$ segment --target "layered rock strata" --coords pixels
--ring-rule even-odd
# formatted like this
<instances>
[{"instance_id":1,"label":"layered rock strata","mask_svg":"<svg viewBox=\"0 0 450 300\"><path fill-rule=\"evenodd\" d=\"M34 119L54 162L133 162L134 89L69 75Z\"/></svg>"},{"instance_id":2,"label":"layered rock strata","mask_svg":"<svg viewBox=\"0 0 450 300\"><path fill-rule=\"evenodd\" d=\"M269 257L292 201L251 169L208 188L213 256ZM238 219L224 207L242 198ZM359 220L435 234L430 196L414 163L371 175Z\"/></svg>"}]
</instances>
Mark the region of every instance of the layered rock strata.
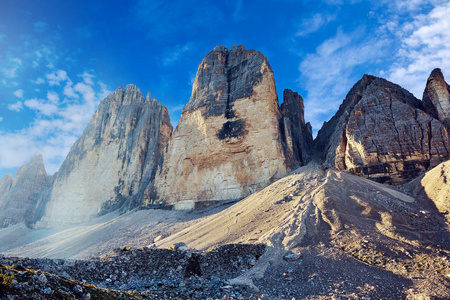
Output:
<instances>
[{"instance_id":1,"label":"layered rock strata","mask_svg":"<svg viewBox=\"0 0 450 300\"><path fill-rule=\"evenodd\" d=\"M240 199L256 191L278 178L286 174L295 163L283 148L280 123L284 122L279 108L273 73L265 56L261 52L234 45L231 50L219 45L208 53L199 66L189 103L184 108L178 125L164 154L164 161L155 179L156 192L154 198L146 198L147 204L163 203L172 204L178 209L198 208L210 201L223 201ZM286 108L286 123L292 124L302 118L298 112L289 115ZM292 140L296 143L300 138L296 136ZM286 131L292 130L289 126Z\"/></svg>"},{"instance_id":2,"label":"layered rock strata","mask_svg":"<svg viewBox=\"0 0 450 300\"><path fill-rule=\"evenodd\" d=\"M345 171L382 182L400 183L418 176L420 172L435 166L450 156L449 131L439 120L422 110L423 104L410 93L399 86L383 79L368 75L364 76L350 91L336 114L330 121L325 123L319 132L315 144L315 150L326 165Z\"/></svg>"},{"instance_id":3,"label":"layered rock strata","mask_svg":"<svg viewBox=\"0 0 450 300\"><path fill-rule=\"evenodd\" d=\"M154 99L150 99L150 94L145 98L136 86L128 85L124 91L121 86L101 102L95 114L82 135L73 146L60 169L55 175L55 181L48 199L44 215L37 226L58 226L86 221L98 214L116 209L132 196L139 193L144 194L148 185L153 179L161 153L170 137L172 130L167 109Z\"/></svg>"},{"instance_id":4,"label":"layered rock strata","mask_svg":"<svg viewBox=\"0 0 450 300\"><path fill-rule=\"evenodd\" d=\"M0 227L6 227L14 224L23 222L29 225L34 221L37 208L45 194L49 190L52 183L52 177L47 175L44 167L42 155L37 155L28 164L23 166L18 169L14 178L9 174L5 175L0 181Z\"/></svg>"},{"instance_id":5,"label":"layered rock strata","mask_svg":"<svg viewBox=\"0 0 450 300\"><path fill-rule=\"evenodd\" d=\"M285 89L283 93L283 102L281 105L280 110L282 115L281 130L281 138L285 143L286 155L291 158L291 160L295 166L299 166L304 165L310 161L311 159L313 147L312 128L309 122L305 124L303 98L296 92L294 92L289 89Z\"/></svg>"},{"instance_id":6,"label":"layered rock strata","mask_svg":"<svg viewBox=\"0 0 450 300\"><path fill-rule=\"evenodd\" d=\"M446 82L442 73L440 69L436 68L432 72L428 78L426 87L423 94L423 101L426 108L434 117L441 121L448 126L450 125L450 86Z\"/></svg>"}]
</instances>

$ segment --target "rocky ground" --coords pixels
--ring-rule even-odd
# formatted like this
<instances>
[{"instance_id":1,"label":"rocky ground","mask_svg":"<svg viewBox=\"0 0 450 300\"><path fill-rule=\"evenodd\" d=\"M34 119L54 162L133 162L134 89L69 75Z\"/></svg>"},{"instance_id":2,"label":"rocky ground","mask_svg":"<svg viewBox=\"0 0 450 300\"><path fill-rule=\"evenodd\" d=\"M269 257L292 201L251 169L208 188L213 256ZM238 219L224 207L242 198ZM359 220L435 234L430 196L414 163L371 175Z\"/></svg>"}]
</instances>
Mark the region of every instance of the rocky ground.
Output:
<instances>
[{"instance_id":1,"label":"rocky ground","mask_svg":"<svg viewBox=\"0 0 450 300\"><path fill-rule=\"evenodd\" d=\"M0 299L267 299L448 299L450 295L450 252L429 247L416 253L412 249L400 248L386 252L379 250L372 240L353 241L343 238L340 245L332 241L302 248L301 252L281 254L274 249L263 245L227 245L207 251L190 250L182 244L175 245L175 249L146 248L142 249L117 249L106 255L88 260L50 259L39 259L4 257L0 258ZM268 257L272 258L261 277L257 277L258 269ZM250 282L243 280L247 275L254 280Z\"/></svg>"},{"instance_id":2,"label":"rocky ground","mask_svg":"<svg viewBox=\"0 0 450 300\"><path fill-rule=\"evenodd\" d=\"M450 233L444 209L439 210L434 203L410 186L394 187L381 184L348 174L312 165L299 170L245 199L236 203L199 212L184 212L152 210L134 212L72 228L51 231L29 230L22 236L20 227L12 227L0 231L0 250L6 256L0 260L2 275L3 299L90 299L131 299L388 299L450 299ZM189 247L173 246L181 242L186 243Z\"/></svg>"}]
</instances>

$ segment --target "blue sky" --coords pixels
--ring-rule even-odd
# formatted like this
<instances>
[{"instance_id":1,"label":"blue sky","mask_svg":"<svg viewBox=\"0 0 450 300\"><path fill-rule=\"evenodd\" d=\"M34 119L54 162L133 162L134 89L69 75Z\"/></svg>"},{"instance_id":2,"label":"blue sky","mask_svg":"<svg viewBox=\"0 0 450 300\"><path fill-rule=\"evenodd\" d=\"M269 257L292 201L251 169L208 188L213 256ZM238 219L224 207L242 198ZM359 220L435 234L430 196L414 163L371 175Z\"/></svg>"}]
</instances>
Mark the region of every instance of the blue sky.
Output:
<instances>
[{"instance_id":1,"label":"blue sky","mask_svg":"<svg viewBox=\"0 0 450 300\"><path fill-rule=\"evenodd\" d=\"M450 2L440 0L303 0L246 1L242 0L218 1L184 0L162 1L120 1L0 0L0 177L7 173L15 173L18 167L28 162L35 154L43 154L48 174L56 172L73 143L81 134L95 111L97 104L109 93L121 85L132 83L138 86L143 93L150 91L155 98L168 107L173 124L177 123L183 106L188 102L198 65L205 54L219 44L231 48L233 44L244 44L247 49L257 49L267 56L274 72L278 94L289 88L300 93L305 100L306 120L311 122L315 132L335 113L349 89L366 73L386 78L403 86L421 98L427 77L433 68L440 67L445 75L450 73Z\"/></svg>"}]
</instances>

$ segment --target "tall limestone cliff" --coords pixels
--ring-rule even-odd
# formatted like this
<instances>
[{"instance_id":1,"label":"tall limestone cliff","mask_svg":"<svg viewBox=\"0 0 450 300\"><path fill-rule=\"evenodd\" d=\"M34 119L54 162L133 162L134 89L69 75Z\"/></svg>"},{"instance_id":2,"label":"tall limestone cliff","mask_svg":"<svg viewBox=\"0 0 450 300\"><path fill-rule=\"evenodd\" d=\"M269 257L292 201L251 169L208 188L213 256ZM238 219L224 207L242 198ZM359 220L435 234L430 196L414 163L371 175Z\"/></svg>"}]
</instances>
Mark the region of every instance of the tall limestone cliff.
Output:
<instances>
[{"instance_id":1,"label":"tall limestone cliff","mask_svg":"<svg viewBox=\"0 0 450 300\"><path fill-rule=\"evenodd\" d=\"M18 223L23 222L29 225L34 220L37 207L45 194L50 188L52 181L52 177L47 175L43 162L42 155L37 155L28 164L23 166L18 169L13 179L10 173L6 175L0 180L0 227L6 227Z\"/></svg>"},{"instance_id":2,"label":"tall limestone cliff","mask_svg":"<svg viewBox=\"0 0 450 300\"><path fill-rule=\"evenodd\" d=\"M450 157L449 131L442 123L431 115L422 110L423 104L410 93L399 86L383 79L368 75L364 76L350 91L334 117L321 128L315 141L315 151L319 154L326 165L345 171L382 182L400 183L418 176L420 172L435 166Z\"/></svg>"},{"instance_id":3,"label":"tall limestone cliff","mask_svg":"<svg viewBox=\"0 0 450 300\"><path fill-rule=\"evenodd\" d=\"M231 50L219 45L208 53L199 66L189 103L184 107L179 123L164 154L164 161L157 174L155 182L156 194L146 199L148 205L161 203L174 205L176 209L199 208L212 201L222 201L240 199L267 185L274 180L286 174L295 163L283 147L280 124L283 120L279 108L273 73L265 56L261 52L234 45ZM300 116L288 116L286 111L286 119L295 123ZM299 139L295 136L294 143Z\"/></svg>"},{"instance_id":4,"label":"tall limestone cliff","mask_svg":"<svg viewBox=\"0 0 450 300\"><path fill-rule=\"evenodd\" d=\"M145 98L136 86L128 85L124 91L121 86L101 102L95 114L82 135L73 146L58 172L54 175L55 180L45 208L44 215L37 225L47 227L67 225L87 221L97 214L113 210L124 204L126 199L139 193L144 193L146 188L155 175L157 163L164 148L170 137L172 130L167 108L161 105L158 101L150 99L150 94Z\"/></svg>"},{"instance_id":5,"label":"tall limestone cliff","mask_svg":"<svg viewBox=\"0 0 450 300\"><path fill-rule=\"evenodd\" d=\"M282 138L285 142L285 147L288 156L291 156L295 166L304 165L310 161L312 156L313 146L312 128L309 122L305 124L303 98L296 92L294 92L289 89L285 89L283 93L283 102L280 108L282 116L281 128Z\"/></svg>"},{"instance_id":6,"label":"tall limestone cliff","mask_svg":"<svg viewBox=\"0 0 450 300\"><path fill-rule=\"evenodd\" d=\"M423 101L426 108L433 116L448 126L450 125L450 86L446 82L442 73L440 69L437 68L432 71L427 81L426 87L423 94Z\"/></svg>"}]
</instances>

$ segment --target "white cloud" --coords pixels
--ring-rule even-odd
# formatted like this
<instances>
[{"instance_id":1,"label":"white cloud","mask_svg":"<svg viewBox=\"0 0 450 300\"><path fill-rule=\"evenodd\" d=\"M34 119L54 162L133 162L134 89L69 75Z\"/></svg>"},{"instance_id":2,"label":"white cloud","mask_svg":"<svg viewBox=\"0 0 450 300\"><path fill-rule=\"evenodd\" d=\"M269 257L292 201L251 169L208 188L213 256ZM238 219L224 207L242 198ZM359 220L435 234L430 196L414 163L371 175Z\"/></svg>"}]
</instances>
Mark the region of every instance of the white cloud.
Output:
<instances>
[{"instance_id":1,"label":"white cloud","mask_svg":"<svg viewBox=\"0 0 450 300\"><path fill-rule=\"evenodd\" d=\"M58 104L59 100L65 96L65 89L56 85L55 90L47 92L47 99L39 99L37 98L26 100L24 105L36 112L36 118L28 127L14 132L0 132L0 168L14 168L22 165L28 162L34 155L39 154L43 155L46 168L49 174L56 172L75 141L82 133L95 111L97 104L108 94L112 92L107 89L105 84L98 82L92 86L86 83L84 78L81 75L82 80L74 85L72 92L79 96L80 101L64 101ZM73 85L69 78L67 84ZM21 102L16 106L24 107Z\"/></svg>"},{"instance_id":2,"label":"white cloud","mask_svg":"<svg viewBox=\"0 0 450 300\"><path fill-rule=\"evenodd\" d=\"M22 66L22 60L19 58L12 58L9 60L15 63L15 64L20 66L21 64Z\"/></svg>"},{"instance_id":3,"label":"white cloud","mask_svg":"<svg viewBox=\"0 0 450 300\"><path fill-rule=\"evenodd\" d=\"M83 83L80 82L75 85L73 90L81 94L83 99L88 103L93 104L95 99L95 93L93 87L90 86L90 85Z\"/></svg>"},{"instance_id":4,"label":"white cloud","mask_svg":"<svg viewBox=\"0 0 450 300\"><path fill-rule=\"evenodd\" d=\"M53 91L49 91L48 93L47 91L47 98L50 102L55 104L59 102L59 97L58 93L57 93Z\"/></svg>"},{"instance_id":5,"label":"white cloud","mask_svg":"<svg viewBox=\"0 0 450 300\"><path fill-rule=\"evenodd\" d=\"M3 117L0 117L0 122L2 122L3 121Z\"/></svg>"},{"instance_id":6,"label":"white cloud","mask_svg":"<svg viewBox=\"0 0 450 300\"><path fill-rule=\"evenodd\" d=\"M334 37L327 40L318 46L315 53L308 54L302 62L300 66L301 75L300 80L300 84L307 92L305 99L305 117L308 122L309 120L316 131L321 127L323 120L334 113L342 102L342 100L355 82L361 78L362 74L358 74L355 78L354 70L356 67L375 61L384 54L384 49L386 46L386 41L382 39L375 39L367 38L366 32L362 27L352 32L346 33L339 28Z\"/></svg>"},{"instance_id":7,"label":"white cloud","mask_svg":"<svg viewBox=\"0 0 450 300\"><path fill-rule=\"evenodd\" d=\"M11 63L11 67L7 68L4 68L3 71L6 76L10 78L14 78L17 77L17 72L20 66L22 66L22 60L19 58L12 58L9 60Z\"/></svg>"},{"instance_id":8,"label":"white cloud","mask_svg":"<svg viewBox=\"0 0 450 300\"><path fill-rule=\"evenodd\" d=\"M85 83L92 86L93 84L94 86L94 83L92 79L93 77L94 79L94 75L92 75L86 72L82 73L84 74L78 75L83 78L84 83Z\"/></svg>"},{"instance_id":9,"label":"white cloud","mask_svg":"<svg viewBox=\"0 0 450 300\"><path fill-rule=\"evenodd\" d=\"M450 69L450 2L446 4L434 7L428 14L423 14L415 16L413 21L404 24L402 29L405 33L404 38L402 39L400 48L397 50L396 63L386 72L389 76L389 80L398 83L413 93L416 97L421 98L428 76L433 69L438 67L442 68L443 72Z\"/></svg>"},{"instance_id":10,"label":"white cloud","mask_svg":"<svg viewBox=\"0 0 450 300\"><path fill-rule=\"evenodd\" d=\"M21 98L22 98L24 94L24 90L22 89L18 89L20 90L17 90L13 93L16 97Z\"/></svg>"},{"instance_id":11,"label":"white cloud","mask_svg":"<svg viewBox=\"0 0 450 300\"><path fill-rule=\"evenodd\" d=\"M52 73L47 74L46 77L50 86L59 85L61 81L66 81L69 79L67 75L67 72L63 70L57 70Z\"/></svg>"},{"instance_id":12,"label":"white cloud","mask_svg":"<svg viewBox=\"0 0 450 300\"><path fill-rule=\"evenodd\" d=\"M78 99L79 97L79 96L74 90L72 84L74 84L70 81L68 81L65 86L63 91L64 95L68 97L69 98L73 98Z\"/></svg>"},{"instance_id":13,"label":"white cloud","mask_svg":"<svg viewBox=\"0 0 450 300\"><path fill-rule=\"evenodd\" d=\"M296 36L300 36L301 37L306 36L317 31L324 26L330 22L336 19L336 15L327 14L323 14L317 13L311 17L303 20L300 25L300 29L297 31Z\"/></svg>"},{"instance_id":14,"label":"white cloud","mask_svg":"<svg viewBox=\"0 0 450 300\"><path fill-rule=\"evenodd\" d=\"M8 105L8 109L14 111L19 112L21 111L23 107L23 103L20 101L17 102L13 104Z\"/></svg>"},{"instance_id":15,"label":"white cloud","mask_svg":"<svg viewBox=\"0 0 450 300\"><path fill-rule=\"evenodd\" d=\"M35 110L39 112L45 116L52 116L58 112L58 106L52 103L49 103L42 99L38 99L34 98L34 99L25 100L24 105L27 107L33 110Z\"/></svg>"},{"instance_id":16,"label":"white cloud","mask_svg":"<svg viewBox=\"0 0 450 300\"><path fill-rule=\"evenodd\" d=\"M39 77L38 79L37 77L37 79L33 81L32 79L31 81L32 83L37 84L41 84L45 83L45 80L44 79Z\"/></svg>"}]
</instances>

